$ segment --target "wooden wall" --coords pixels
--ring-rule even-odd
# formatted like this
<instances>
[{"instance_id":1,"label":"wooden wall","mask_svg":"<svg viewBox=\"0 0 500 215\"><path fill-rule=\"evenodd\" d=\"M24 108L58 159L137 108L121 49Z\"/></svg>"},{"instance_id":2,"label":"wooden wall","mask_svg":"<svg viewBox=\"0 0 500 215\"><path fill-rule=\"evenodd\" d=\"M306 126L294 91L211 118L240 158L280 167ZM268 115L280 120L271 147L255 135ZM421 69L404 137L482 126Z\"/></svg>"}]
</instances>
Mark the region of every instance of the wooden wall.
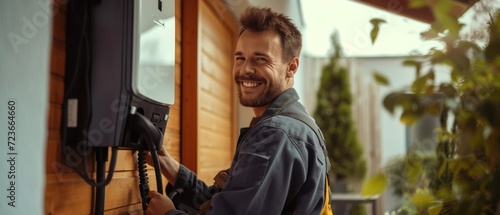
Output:
<instances>
[{"instance_id":1,"label":"wooden wall","mask_svg":"<svg viewBox=\"0 0 500 215\"><path fill-rule=\"evenodd\" d=\"M199 174L200 178L205 179L207 183L212 183L212 178L218 171L229 167L236 142L237 129L236 116L237 101L231 71L233 60L233 53L237 37L237 27L233 17L220 0L176 0L176 58L175 62L176 80L176 98L167 127L164 144L173 157ZM66 4L59 0L54 0L53 36L51 58L50 93L50 108L48 130L46 170L45 214L91 214L93 210L93 189L62 163L60 134L61 108L64 94L65 34ZM142 214L135 159L131 151L119 151L116 169L113 179L106 189L105 214ZM151 189L155 189L154 172L150 167L149 172Z\"/></svg>"},{"instance_id":2,"label":"wooden wall","mask_svg":"<svg viewBox=\"0 0 500 215\"><path fill-rule=\"evenodd\" d=\"M231 163L237 137L237 98L233 79L232 70L234 51L238 33L238 28L234 18L220 0L196 0L194 1L183 1L183 13L185 18L183 22L183 31L182 56L185 60L183 64L183 83L182 88L183 92L182 131L182 163L197 173L199 178L210 184L218 171L229 168ZM189 59L189 63L185 62Z\"/></svg>"}]
</instances>

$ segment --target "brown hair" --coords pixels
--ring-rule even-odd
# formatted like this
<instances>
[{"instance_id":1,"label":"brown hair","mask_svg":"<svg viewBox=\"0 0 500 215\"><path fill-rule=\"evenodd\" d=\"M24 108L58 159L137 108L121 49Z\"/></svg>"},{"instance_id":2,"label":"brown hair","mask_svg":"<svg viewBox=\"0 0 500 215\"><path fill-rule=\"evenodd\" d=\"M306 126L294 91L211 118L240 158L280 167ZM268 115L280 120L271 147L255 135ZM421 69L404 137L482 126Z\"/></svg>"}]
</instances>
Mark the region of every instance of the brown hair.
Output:
<instances>
[{"instance_id":1,"label":"brown hair","mask_svg":"<svg viewBox=\"0 0 500 215\"><path fill-rule=\"evenodd\" d=\"M260 32L268 30L274 30L280 37L282 53L282 59L284 63L290 60L294 57L299 57L302 45L302 36L300 32L292 22L290 18L282 14L274 12L269 8L249 7L240 15L240 24L241 26L239 34L240 36L246 29L256 32Z\"/></svg>"}]
</instances>

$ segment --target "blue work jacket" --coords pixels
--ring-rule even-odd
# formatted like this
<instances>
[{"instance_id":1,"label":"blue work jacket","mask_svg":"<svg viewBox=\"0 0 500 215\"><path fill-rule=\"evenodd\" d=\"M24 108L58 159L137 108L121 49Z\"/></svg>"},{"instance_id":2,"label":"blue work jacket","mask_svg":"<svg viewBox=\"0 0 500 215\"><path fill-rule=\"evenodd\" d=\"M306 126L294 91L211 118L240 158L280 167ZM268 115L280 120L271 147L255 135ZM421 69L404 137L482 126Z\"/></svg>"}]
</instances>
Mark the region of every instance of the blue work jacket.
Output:
<instances>
[{"instance_id":1,"label":"blue work jacket","mask_svg":"<svg viewBox=\"0 0 500 215\"><path fill-rule=\"evenodd\" d=\"M194 173L181 165L175 186L171 184L167 185L167 193L183 191L173 200L179 210L170 211L167 215L180 214L197 214L201 204L210 199L211 209L202 214L231 215L246 215L313 214L319 214L325 201L325 179L328 162L323 151L324 146L310 127L297 119L281 114L288 113L300 114L309 117L305 109L298 101L299 97L292 87L284 92L274 100L270 106L255 124L251 127L241 128L236 151L223 188L221 190L212 186L208 186L196 177Z\"/></svg>"}]
</instances>

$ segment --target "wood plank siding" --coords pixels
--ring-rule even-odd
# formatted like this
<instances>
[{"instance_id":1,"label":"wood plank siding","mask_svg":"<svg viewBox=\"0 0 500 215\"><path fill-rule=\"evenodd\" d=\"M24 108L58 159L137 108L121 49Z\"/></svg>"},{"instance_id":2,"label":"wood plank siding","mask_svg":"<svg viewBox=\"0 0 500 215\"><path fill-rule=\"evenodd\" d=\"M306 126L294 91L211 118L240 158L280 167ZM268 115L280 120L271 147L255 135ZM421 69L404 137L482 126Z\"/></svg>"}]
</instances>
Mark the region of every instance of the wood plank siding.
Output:
<instances>
[{"instance_id":1,"label":"wood plank siding","mask_svg":"<svg viewBox=\"0 0 500 215\"><path fill-rule=\"evenodd\" d=\"M213 178L220 170L229 168L236 143L237 127L236 115L237 111L237 100L232 73L233 54L237 38L238 28L234 18L221 1L215 0L201 0L199 1L184 1L183 12L185 18L183 24L183 32L187 32L183 38L183 86L182 135L183 139L182 146L182 163L192 170L198 173L199 178L211 185Z\"/></svg>"}]
</instances>

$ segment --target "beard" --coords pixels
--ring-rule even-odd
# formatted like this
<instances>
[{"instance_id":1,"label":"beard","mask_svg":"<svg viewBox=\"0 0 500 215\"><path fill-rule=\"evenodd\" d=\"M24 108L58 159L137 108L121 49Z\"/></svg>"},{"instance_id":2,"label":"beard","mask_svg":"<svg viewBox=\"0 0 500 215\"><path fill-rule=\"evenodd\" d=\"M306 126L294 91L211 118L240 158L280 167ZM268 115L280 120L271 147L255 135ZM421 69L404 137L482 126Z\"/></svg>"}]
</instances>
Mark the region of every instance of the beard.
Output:
<instances>
[{"instance_id":1,"label":"beard","mask_svg":"<svg viewBox=\"0 0 500 215\"><path fill-rule=\"evenodd\" d=\"M264 79L255 75L247 75L243 76L239 76L235 78L237 86L239 99L241 105L247 107L261 107L270 104L283 91L281 87L280 88L282 80L276 80L276 82L268 82ZM261 83L265 86L264 90L262 93L252 98L244 98L244 97L241 91L241 86L240 80L246 80L257 81ZM269 84L266 87L265 84Z\"/></svg>"}]
</instances>

